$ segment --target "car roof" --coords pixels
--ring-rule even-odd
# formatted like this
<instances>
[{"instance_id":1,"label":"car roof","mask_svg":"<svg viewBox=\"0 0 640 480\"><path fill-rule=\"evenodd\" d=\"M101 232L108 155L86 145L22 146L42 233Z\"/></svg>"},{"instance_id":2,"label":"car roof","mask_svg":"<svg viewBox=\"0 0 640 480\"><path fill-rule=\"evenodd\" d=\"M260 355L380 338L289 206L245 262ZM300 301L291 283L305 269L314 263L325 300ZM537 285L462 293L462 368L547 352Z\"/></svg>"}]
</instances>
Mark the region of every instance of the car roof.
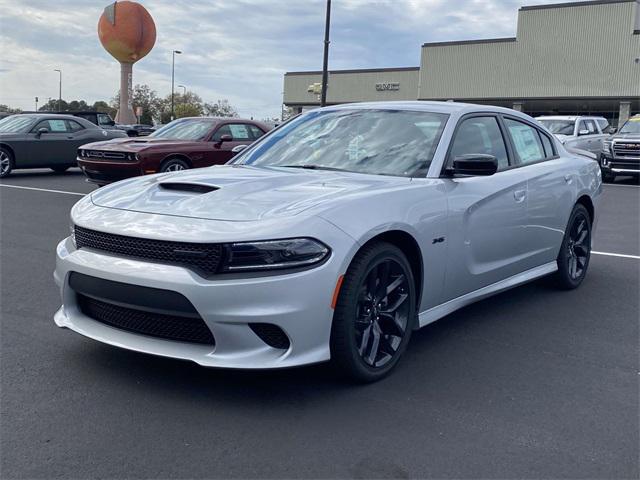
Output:
<instances>
[{"instance_id":1,"label":"car roof","mask_svg":"<svg viewBox=\"0 0 640 480\"><path fill-rule=\"evenodd\" d=\"M542 116L534 117L538 120L564 120L575 121L579 119L598 119L607 120L603 117L599 116L579 115L581 116L561 115L554 115L550 116Z\"/></svg>"},{"instance_id":2,"label":"car roof","mask_svg":"<svg viewBox=\"0 0 640 480\"><path fill-rule=\"evenodd\" d=\"M422 111L436 113L454 114L463 115L467 113L484 112L494 112L520 116L525 116L522 113L509 108L490 105L473 104L449 101L389 101L387 102L368 102L344 104L326 107L323 109L330 110L355 109L376 109L405 110Z\"/></svg>"}]
</instances>

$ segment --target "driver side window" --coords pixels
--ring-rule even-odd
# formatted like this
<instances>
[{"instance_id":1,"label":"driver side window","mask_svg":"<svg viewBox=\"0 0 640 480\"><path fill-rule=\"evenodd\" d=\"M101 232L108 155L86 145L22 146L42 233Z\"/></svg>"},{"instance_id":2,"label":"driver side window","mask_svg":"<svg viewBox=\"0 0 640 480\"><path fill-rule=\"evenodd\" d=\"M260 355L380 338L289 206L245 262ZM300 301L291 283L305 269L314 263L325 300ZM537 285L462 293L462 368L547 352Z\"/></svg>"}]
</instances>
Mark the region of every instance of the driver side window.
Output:
<instances>
[{"instance_id":1,"label":"driver side window","mask_svg":"<svg viewBox=\"0 0 640 480\"><path fill-rule=\"evenodd\" d=\"M64 133L68 132L67 124L65 120L55 119L48 120L43 120L37 123L35 127L32 130L33 133L37 133L40 129L44 128L48 130L49 133Z\"/></svg>"},{"instance_id":2,"label":"driver side window","mask_svg":"<svg viewBox=\"0 0 640 480\"><path fill-rule=\"evenodd\" d=\"M459 156L473 154L486 154L496 157L498 164L498 170L507 168L509 164L505 143L497 119L491 116L486 117L474 117L468 118L462 121L457 130L451 148L447 165L451 166L455 158Z\"/></svg>"}]
</instances>

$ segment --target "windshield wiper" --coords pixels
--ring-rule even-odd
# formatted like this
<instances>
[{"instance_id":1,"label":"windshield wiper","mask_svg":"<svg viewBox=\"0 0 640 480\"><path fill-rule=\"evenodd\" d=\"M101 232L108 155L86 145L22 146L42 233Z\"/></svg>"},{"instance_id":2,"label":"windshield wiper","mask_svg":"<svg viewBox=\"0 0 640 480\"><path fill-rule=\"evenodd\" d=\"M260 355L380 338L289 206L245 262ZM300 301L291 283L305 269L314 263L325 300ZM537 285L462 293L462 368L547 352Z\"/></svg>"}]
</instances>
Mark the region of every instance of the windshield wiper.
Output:
<instances>
[{"instance_id":1,"label":"windshield wiper","mask_svg":"<svg viewBox=\"0 0 640 480\"><path fill-rule=\"evenodd\" d=\"M307 164L303 165L274 165L274 167L287 168L295 168L315 170L323 170L334 171L349 172L349 170L326 166L313 164Z\"/></svg>"}]
</instances>

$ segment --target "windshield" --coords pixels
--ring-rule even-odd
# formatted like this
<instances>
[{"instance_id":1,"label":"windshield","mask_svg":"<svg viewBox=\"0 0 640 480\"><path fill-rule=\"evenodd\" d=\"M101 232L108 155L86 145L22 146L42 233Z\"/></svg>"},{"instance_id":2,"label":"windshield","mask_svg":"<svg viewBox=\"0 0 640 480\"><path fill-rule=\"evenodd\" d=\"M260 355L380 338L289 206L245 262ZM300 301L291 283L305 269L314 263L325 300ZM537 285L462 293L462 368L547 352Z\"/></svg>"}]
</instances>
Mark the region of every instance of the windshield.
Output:
<instances>
[{"instance_id":1,"label":"windshield","mask_svg":"<svg viewBox=\"0 0 640 480\"><path fill-rule=\"evenodd\" d=\"M191 140L196 141L203 140L214 125L212 121L208 120L190 119L180 119L172 122L155 131L150 137L168 139Z\"/></svg>"},{"instance_id":2,"label":"windshield","mask_svg":"<svg viewBox=\"0 0 640 480\"><path fill-rule=\"evenodd\" d=\"M384 175L409 176L419 173L426 174L447 119L449 115L430 112L357 109L353 110L317 111L307 113L284 125L239 157L235 163L248 164L258 166L325 169Z\"/></svg>"},{"instance_id":3,"label":"windshield","mask_svg":"<svg viewBox=\"0 0 640 480\"><path fill-rule=\"evenodd\" d=\"M575 121L571 120L539 120L540 123L549 130L552 134L570 135L574 134Z\"/></svg>"},{"instance_id":4,"label":"windshield","mask_svg":"<svg viewBox=\"0 0 640 480\"><path fill-rule=\"evenodd\" d=\"M638 118L633 118L627 121L620 130L620 133L640 133L640 117Z\"/></svg>"},{"instance_id":5,"label":"windshield","mask_svg":"<svg viewBox=\"0 0 640 480\"><path fill-rule=\"evenodd\" d=\"M36 117L25 115L13 115L0 120L0 133L19 133L27 131L34 121Z\"/></svg>"}]
</instances>

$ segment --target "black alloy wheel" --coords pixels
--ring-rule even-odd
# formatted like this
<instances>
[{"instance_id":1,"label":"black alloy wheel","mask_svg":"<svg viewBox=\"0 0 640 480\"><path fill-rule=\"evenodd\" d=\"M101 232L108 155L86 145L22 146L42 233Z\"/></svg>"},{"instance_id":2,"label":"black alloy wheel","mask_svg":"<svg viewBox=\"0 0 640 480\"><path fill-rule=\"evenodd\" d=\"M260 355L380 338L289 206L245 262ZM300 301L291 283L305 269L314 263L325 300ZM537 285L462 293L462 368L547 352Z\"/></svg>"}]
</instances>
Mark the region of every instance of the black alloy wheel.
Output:
<instances>
[{"instance_id":1,"label":"black alloy wheel","mask_svg":"<svg viewBox=\"0 0 640 480\"><path fill-rule=\"evenodd\" d=\"M14 161L10 151L0 147L0 178L4 178L10 175L12 170L14 167Z\"/></svg>"},{"instance_id":2,"label":"black alloy wheel","mask_svg":"<svg viewBox=\"0 0 640 480\"><path fill-rule=\"evenodd\" d=\"M591 251L591 219L588 211L583 205L577 204L574 208L570 217L561 248L557 259L558 267L558 271L556 277L557 282L561 288L570 289L577 288L585 278L590 259Z\"/></svg>"},{"instance_id":3,"label":"black alloy wheel","mask_svg":"<svg viewBox=\"0 0 640 480\"><path fill-rule=\"evenodd\" d=\"M382 242L376 243L360 251L355 257L344 278L336 306L332 328L331 343L332 362L344 374L355 380L367 382L378 380L383 377L395 366L406 347L415 323L416 299L415 286L411 268L404 254L395 246Z\"/></svg>"}]
</instances>

